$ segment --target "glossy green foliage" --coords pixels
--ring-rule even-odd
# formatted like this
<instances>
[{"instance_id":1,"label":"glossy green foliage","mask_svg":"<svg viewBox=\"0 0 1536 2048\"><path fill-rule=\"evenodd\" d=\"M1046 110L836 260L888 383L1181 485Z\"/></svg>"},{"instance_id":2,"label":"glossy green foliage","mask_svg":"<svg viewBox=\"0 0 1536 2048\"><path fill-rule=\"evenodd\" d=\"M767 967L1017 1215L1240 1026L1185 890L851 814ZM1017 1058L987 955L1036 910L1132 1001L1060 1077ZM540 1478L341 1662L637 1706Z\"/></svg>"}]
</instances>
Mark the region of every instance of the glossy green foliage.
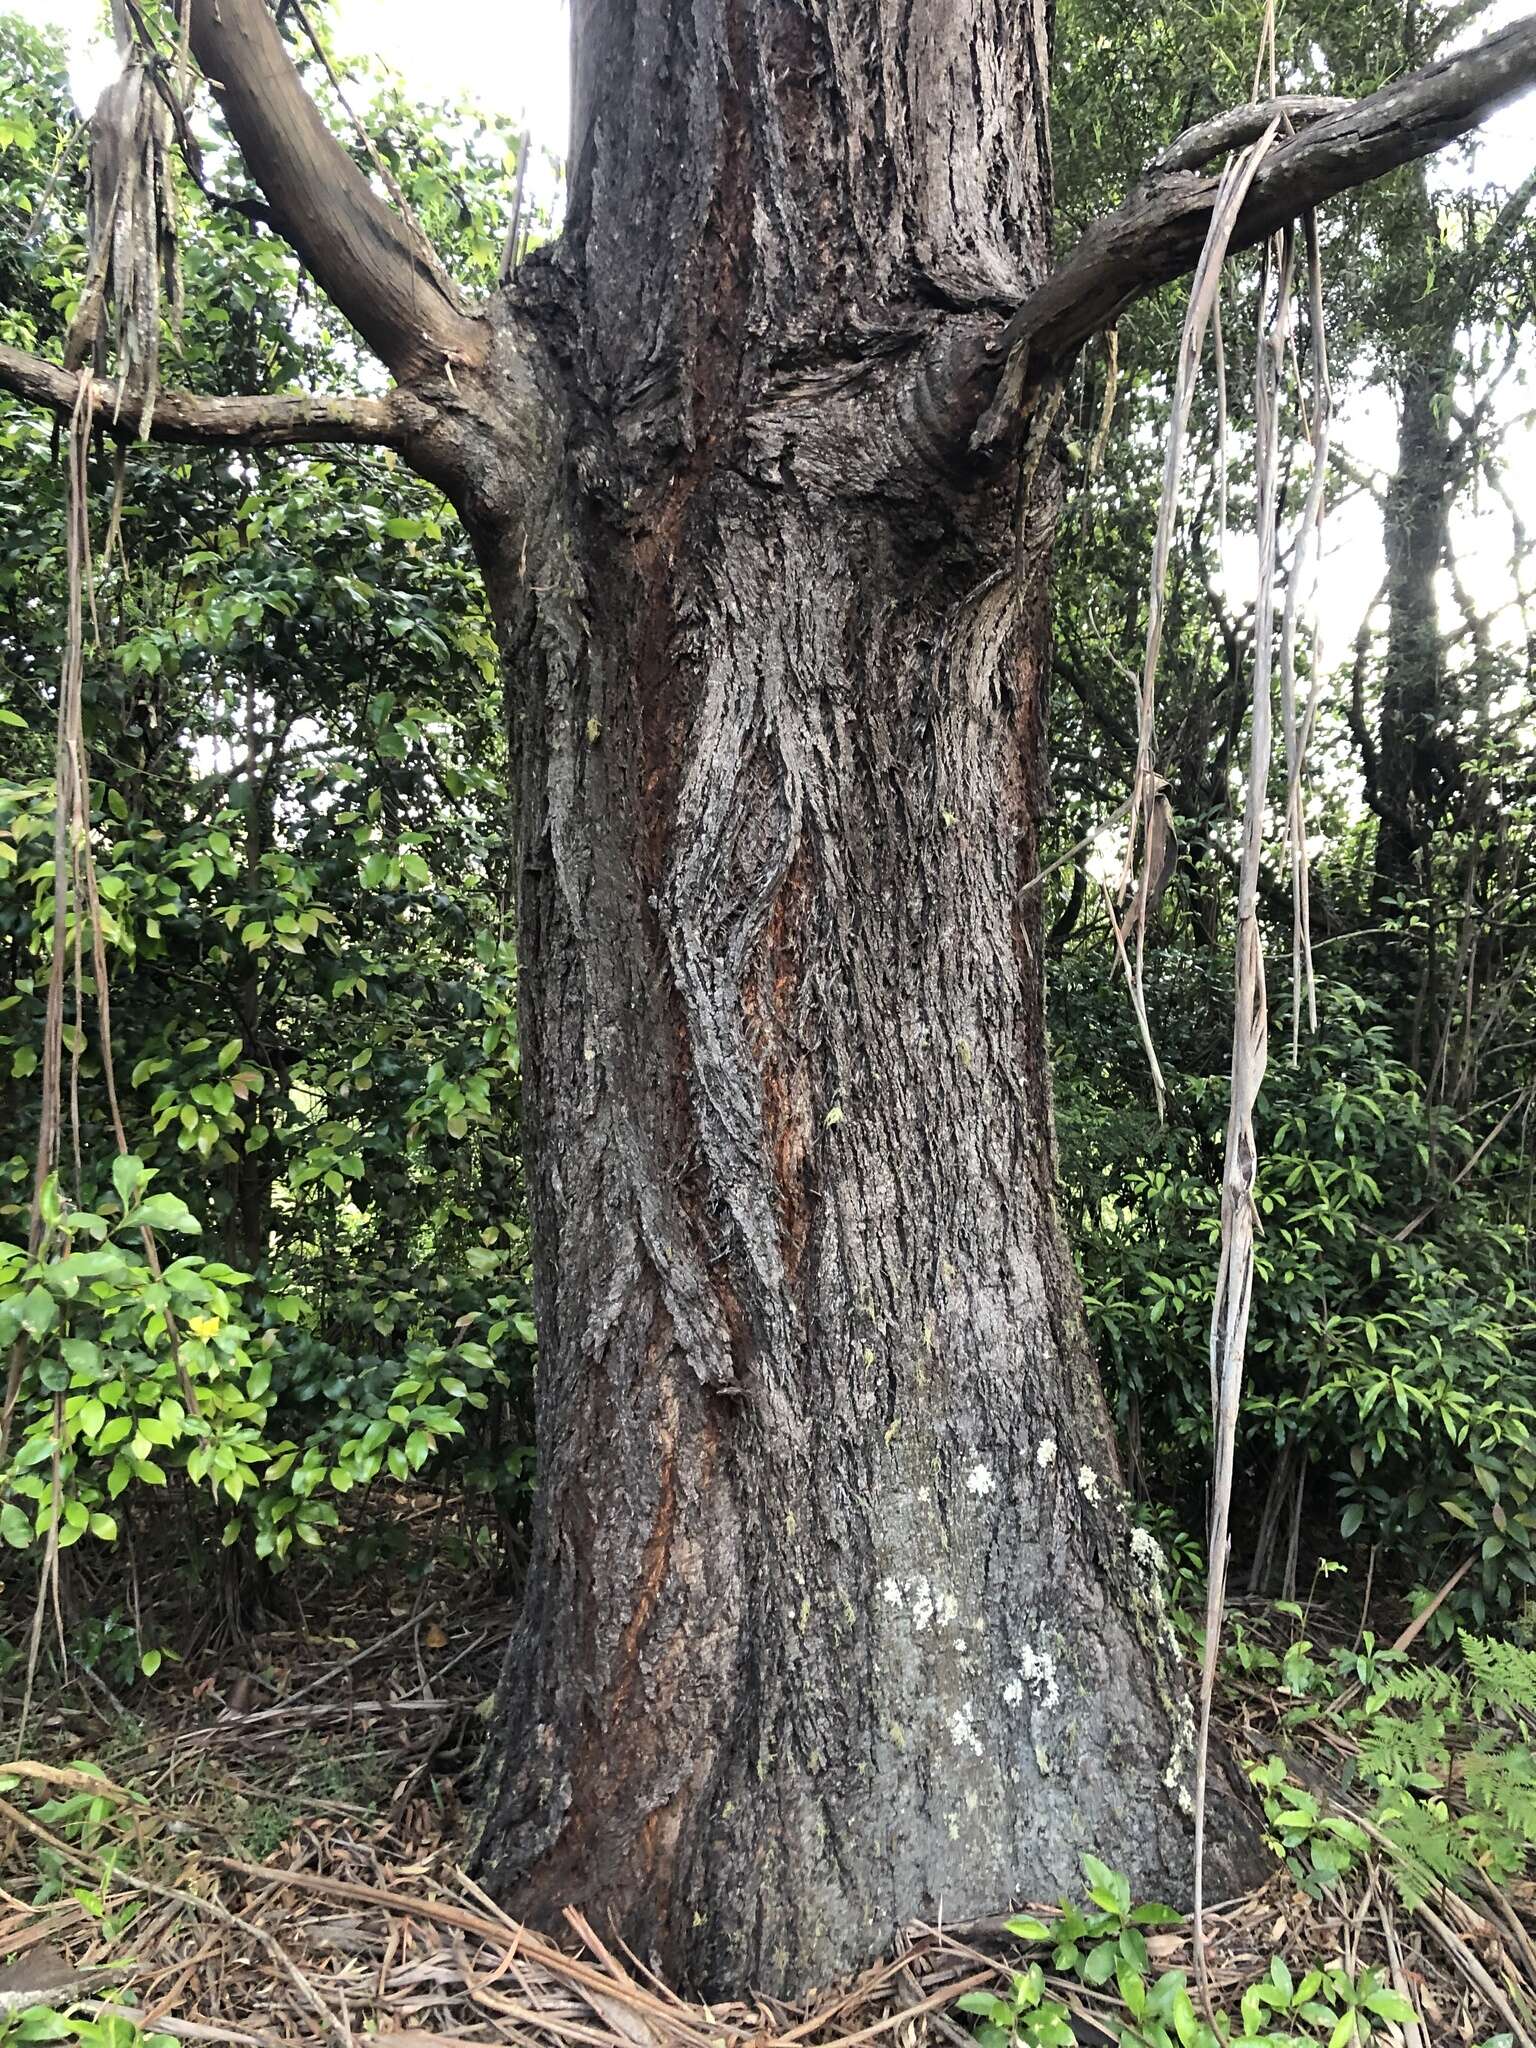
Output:
<instances>
[{"instance_id":1,"label":"glossy green foliage","mask_svg":"<svg viewBox=\"0 0 1536 2048\"><path fill-rule=\"evenodd\" d=\"M1427 1102L1423 1082L1391 1053L1391 1032L1361 996L1325 987L1319 1034L1304 1038L1297 1065L1278 1053L1266 1078L1264 1144L1256 1198L1262 1226L1238 1467L1252 1522L1285 1447L1293 1445L1335 1505L1334 1539L1376 1543L1417 1571L1465 1526L1475 1531L1483 1556L1461 1609L1477 1621L1524 1607L1536 1572L1536 1293L1522 1220L1483 1184L1447 1191L1446 1161L1465 1161L1473 1138ZM1075 1229L1089 1315L1142 1489L1194 1502L1210 1460L1207 1348L1219 1221L1219 1174L1227 1102L1221 1015L1226 963L1167 950L1158 957L1158 1016L1164 1059L1182 1077L1166 1128L1149 1109L1127 1116L1125 1090L1136 1086L1120 988L1078 985L1068 997L1079 1027L1056 1043L1057 1100L1069 1219Z\"/></svg>"},{"instance_id":2,"label":"glossy green foliage","mask_svg":"<svg viewBox=\"0 0 1536 2048\"><path fill-rule=\"evenodd\" d=\"M60 1542L112 1537L143 1488L192 1486L213 1497L226 1536L277 1560L337 1523L336 1497L379 1478L477 1487L515 1515L530 1467L528 1391L533 1339L518 1140L519 1078L503 718L496 655L467 538L439 498L384 454L130 452L113 553L96 568L84 695L95 857L110 982L113 1068L142 1201L116 1162L88 943L80 1017L68 1009L64 1055L80 1133L66 1138L42 1247L26 1256L53 898L52 731L63 615L61 486L47 422L8 400L0 408L0 1210L0 1338L22 1367L0 1530L12 1545L42 1541L59 1497ZM172 374L205 390L349 384L360 374L352 344L309 317L295 261L260 222L187 192L184 357ZM79 146L56 55L9 19L0 23L0 267L13 281L0 331L27 346L55 346L81 264ZM409 113L394 97L379 118L421 204L471 279L484 269L486 224L507 210L509 138ZM93 533L104 548L117 478L108 450L91 462ZM163 1243L157 1280L137 1229L200 1234ZM421 183L452 159L455 184Z\"/></svg>"}]
</instances>

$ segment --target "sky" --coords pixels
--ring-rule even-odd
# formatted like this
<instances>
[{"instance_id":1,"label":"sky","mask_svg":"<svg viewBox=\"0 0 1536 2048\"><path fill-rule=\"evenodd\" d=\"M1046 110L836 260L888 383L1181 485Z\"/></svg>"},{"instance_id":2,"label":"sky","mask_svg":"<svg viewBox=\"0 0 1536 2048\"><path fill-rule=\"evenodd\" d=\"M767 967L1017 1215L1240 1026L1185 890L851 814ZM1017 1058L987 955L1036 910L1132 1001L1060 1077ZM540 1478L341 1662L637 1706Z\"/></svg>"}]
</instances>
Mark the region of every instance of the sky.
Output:
<instances>
[{"instance_id":1,"label":"sky","mask_svg":"<svg viewBox=\"0 0 1536 2048\"><path fill-rule=\"evenodd\" d=\"M329 14L342 54L379 57L424 98L468 96L528 124L538 151L565 155L569 123L569 19L564 0L335 0ZM1379 511L1360 496L1337 506L1328 523L1317 597L1325 647L1341 660L1353 643L1364 607L1378 586L1382 571ZM1463 155L1446 158L1447 182L1491 180L1514 188L1532 169L1536 95L1528 95L1483 126L1470 170ZM116 69L97 37L103 0L0 0L35 22L55 23L70 37L76 95L89 100ZM1487 502L1478 513L1461 512L1458 539L1467 585L1481 606L1511 599L1509 522L1502 507ZM1335 419L1335 439L1359 465L1386 474L1394 464L1393 412L1384 392L1354 393ZM1536 432L1524 425L1513 429L1519 496L1530 501L1528 524L1536 525ZM1472 41L1526 12L1531 0L1496 0L1465 39ZM1235 536L1226 578L1234 598L1250 578L1251 549ZM1519 625L1509 612L1503 636L1515 640ZM1509 405L1524 411L1526 393L1512 391Z\"/></svg>"},{"instance_id":2,"label":"sky","mask_svg":"<svg viewBox=\"0 0 1536 2048\"><path fill-rule=\"evenodd\" d=\"M377 57L401 73L410 87L424 98L473 96L495 111L526 119L538 144L564 156L569 122L569 18L564 0L371 0L335 0L329 12L342 55ZM70 38L77 97L87 97L111 76L90 46L99 44L102 0L0 0L0 4L36 23L54 24Z\"/></svg>"}]
</instances>

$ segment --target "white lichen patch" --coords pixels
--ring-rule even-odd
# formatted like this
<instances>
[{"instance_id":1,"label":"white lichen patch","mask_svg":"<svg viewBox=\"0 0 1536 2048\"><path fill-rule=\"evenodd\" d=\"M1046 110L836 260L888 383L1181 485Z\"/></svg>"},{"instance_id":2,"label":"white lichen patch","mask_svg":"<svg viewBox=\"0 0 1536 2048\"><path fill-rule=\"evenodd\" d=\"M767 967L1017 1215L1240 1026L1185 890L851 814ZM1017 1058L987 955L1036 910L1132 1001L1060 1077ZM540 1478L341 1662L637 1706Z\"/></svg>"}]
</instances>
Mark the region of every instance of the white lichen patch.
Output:
<instances>
[{"instance_id":1,"label":"white lichen patch","mask_svg":"<svg viewBox=\"0 0 1536 2048\"><path fill-rule=\"evenodd\" d=\"M1099 1503L1101 1482L1099 1475L1090 1465L1084 1464L1079 1466L1077 1474L1077 1485L1085 1499L1094 1504Z\"/></svg>"},{"instance_id":2,"label":"white lichen patch","mask_svg":"<svg viewBox=\"0 0 1536 2048\"><path fill-rule=\"evenodd\" d=\"M1049 1711L1060 1703L1060 1689L1055 1661L1047 1652L1037 1651L1027 1644L1020 1651L1020 1675L1035 1700Z\"/></svg>"},{"instance_id":3,"label":"white lichen patch","mask_svg":"<svg viewBox=\"0 0 1536 2048\"><path fill-rule=\"evenodd\" d=\"M1020 1649L1018 1669L1007 1678L1002 1689L1002 1700L1008 1707L1018 1707L1028 1700L1032 1706L1051 1712L1059 1706L1061 1697L1058 1667L1049 1652L1026 1644Z\"/></svg>"},{"instance_id":4,"label":"white lichen patch","mask_svg":"<svg viewBox=\"0 0 1536 2048\"><path fill-rule=\"evenodd\" d=\"M983 1497L993 1494L996 1490L996 1482L991 1472L985 1463L979 1461L967 1472L965 1483L967 1491L974 1496Z\"/></svg>"},{"instance_id":5,"label":"white lichen patch","mask_svg":"<svg viewBox=\"0 0 1536 2048\"><path fill-rule=\"evenodd\" d=\"M902 1602L902 1591L899 1583L894 1577L888 1576L883 1581L880 1588L881 1597L889 1606L900 1606Z\"/></svg>"},{"instance_id":6,"label":"white lichen patch","mask_svg":"<svg viewBox=\"0 0 1536 2048\"><path fill-rule=\"evenodd\" d=\"M953 1710L948 1720L948 1728L951 1740L957 1749L968 1750L979 1758L983 1754L982 1745L974 1724L971 1705L967 1703Z\"/></svg>"},{"instance_id":7,"label":"white lichen patch","mask_svg":"<svg viewBox=\"0 0 1536 2048\"><path fill-rule=\"evenodd\" d=\"M913 1634L920 1634L926 1629L934 1614L934 1601L932 1591L926 1577L920 1576L909 1582L908 1591L912 1602L911 1621Z\"/></svg>"},{"instance_id":8,"label":"white lichen patch","mask_svg":"<svg viewBox=\"0 0 1536 2048\"><path fill-rule=\"evenodd\" d=\"M1180 1810L1187 1815L1194 1810L1187 1778L1195 1751L1196 1728L1193 1709L1187 1698L1180 1698L1175 1706L1173 1716L1173 1743L1168 1763L1162 1778L1166 1789L1175 1792Z\"/></svg>"},{"instance_id":9,"label":"white lichen patch","mask_svg":"<svg viewBox=\"0 0 1536 2048\"><path fill-rule=\"evenodd\" d=\"M1036 1463L1041 1470L1049 1469L1055 1463L1057 1455L1057 1447L1054 1439L1046 1438L1041 1441L1036 1452Z\"/></svg>"},{"instance_id":10,"label":"white lichen patch","mask_svg":"<svg viewBox=\"0 0 1536 2048\"><path fill-rule=\"evenodd\" d=\"M1178 1639L1168 1612L1165 1591L1167 1562L1161 1547L1150 1533L1134 1525L1129 1533L1129 1549L1152 1626L1157 1636L1176 1659L1179 1653Z\"/></svg>"}]
</instances>

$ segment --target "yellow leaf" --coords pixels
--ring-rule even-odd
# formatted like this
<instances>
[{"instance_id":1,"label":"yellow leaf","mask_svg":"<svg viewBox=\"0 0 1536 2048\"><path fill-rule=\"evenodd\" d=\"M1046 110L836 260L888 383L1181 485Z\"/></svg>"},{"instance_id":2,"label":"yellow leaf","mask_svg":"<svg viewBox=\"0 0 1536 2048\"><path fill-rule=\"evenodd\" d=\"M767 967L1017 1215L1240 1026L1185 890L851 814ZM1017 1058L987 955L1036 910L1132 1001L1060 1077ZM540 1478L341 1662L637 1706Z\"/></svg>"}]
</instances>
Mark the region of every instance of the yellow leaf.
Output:
<instances>
[{"instance_id":1,"label":"yellow leaf","mask_svg":"<svg viewBox=\"0 0 1536 2048\"><path fill-rule=\"evenodd\" d=\"M216 1336L221 1327L221 1319L217 1316L194 1316L189 1319L189 1328L194 1335L202 1339L209 1339Z\"/></svg>"}]
</instances>

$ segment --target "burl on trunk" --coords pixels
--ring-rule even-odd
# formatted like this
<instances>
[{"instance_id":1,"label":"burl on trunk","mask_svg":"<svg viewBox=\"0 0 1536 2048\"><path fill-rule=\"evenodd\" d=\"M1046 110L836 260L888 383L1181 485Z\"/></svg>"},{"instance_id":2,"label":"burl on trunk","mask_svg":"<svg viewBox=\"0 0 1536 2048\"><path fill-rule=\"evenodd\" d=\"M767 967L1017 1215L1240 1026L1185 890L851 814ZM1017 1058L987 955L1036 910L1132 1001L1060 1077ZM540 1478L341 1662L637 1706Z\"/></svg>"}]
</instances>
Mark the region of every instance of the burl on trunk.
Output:
<instances>
[{"instance_id":1,"label":"burl on trunk","mask_svg":"<svg viewBox=\"0 0 1536 2048\"><path fill-rule=\"evenodd\" d=\"M1073 1883L1081 1851L1099 1847L1154 1893L1187 1891L1189 1718L1159 1602L1155 1553L1118 1506L1113 1451L1057 1220L1035 855L1042 803L1052 471L1042 462L1029 491L944 466L940 425L912 398L914 360L952 355L1027 293L1043 265L1049 200L1044 3L808 9L758 5L578 8L572 220L525 285L562 391L559 478L524 532L482 523L481 546L509 649L521 784L523 1005L541 1337L540 1472L528 1606L506 1667L479 1875L526 1913L577 1903L695 1986L795 1990L863 1959L914 1913L961 1915Z\"/></svg>"}]
</instances>

